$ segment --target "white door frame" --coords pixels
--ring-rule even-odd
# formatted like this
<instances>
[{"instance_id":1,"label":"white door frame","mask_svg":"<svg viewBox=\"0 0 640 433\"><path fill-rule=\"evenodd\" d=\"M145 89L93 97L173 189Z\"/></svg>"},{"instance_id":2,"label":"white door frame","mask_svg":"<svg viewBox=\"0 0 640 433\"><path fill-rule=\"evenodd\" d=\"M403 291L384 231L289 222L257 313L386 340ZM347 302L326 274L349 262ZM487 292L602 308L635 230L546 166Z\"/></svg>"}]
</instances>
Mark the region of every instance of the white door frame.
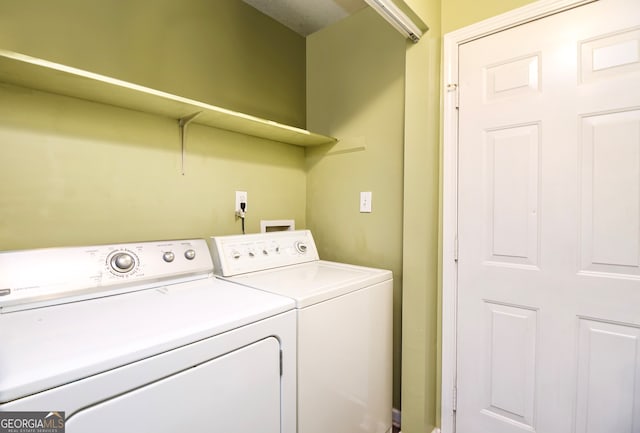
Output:
<instances>
[{"instance_id":1,"label":"white door frame","mask_svg":"<svg viewBox=\"0 0 640 433\"><path fill-rule=\"evenodd\" d=\"M443 289L442 298L442 372L441 403L441 433L453 433L455 428L454 407L456 398L457 354L456 338L457 334L457 231L458 211L457 207L458 189L458 93L457 89L458 71L458 49L461 44L531 21L597 0L540 0L531 4L444 35L443 80L442 86L443 94L443 232L442 255L443 259L442 278Z\"/></svg>"}]
</instances>

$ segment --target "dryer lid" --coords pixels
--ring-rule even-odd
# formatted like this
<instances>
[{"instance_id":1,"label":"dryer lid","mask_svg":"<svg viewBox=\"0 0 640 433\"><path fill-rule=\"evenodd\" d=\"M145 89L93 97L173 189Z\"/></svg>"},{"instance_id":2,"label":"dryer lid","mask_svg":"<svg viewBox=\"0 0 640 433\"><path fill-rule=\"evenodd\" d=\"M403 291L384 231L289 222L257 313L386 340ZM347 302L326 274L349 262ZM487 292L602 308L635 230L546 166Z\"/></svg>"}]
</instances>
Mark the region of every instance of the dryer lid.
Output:
<instances>
[{"instance_id":1,"label":"dryer lid","mask_svg":"<svg viewBox=\"0 0 640 433\"><path fill-rule=\"evenodd\" d=\"M0 404L99 373L256 322L294 308L294 303L288 298L236 285L210 277L206 279L158 287L151 289L0 315Z\"/></svg>"}]
</instances>

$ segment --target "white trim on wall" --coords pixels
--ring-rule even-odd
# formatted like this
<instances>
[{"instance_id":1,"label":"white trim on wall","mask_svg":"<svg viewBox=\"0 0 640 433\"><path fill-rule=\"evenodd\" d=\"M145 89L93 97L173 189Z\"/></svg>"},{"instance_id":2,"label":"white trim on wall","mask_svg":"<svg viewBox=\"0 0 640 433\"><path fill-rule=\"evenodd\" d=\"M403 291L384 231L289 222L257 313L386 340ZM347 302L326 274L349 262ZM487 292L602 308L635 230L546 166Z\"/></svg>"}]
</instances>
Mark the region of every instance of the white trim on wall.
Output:
<instances>
[{"instance_id":1,"label":"white trim on wall","mask_svg":"<svg viewBox=\"0 0 640 433\"><path fill-rule=\"evenodd\" d=\"M454 412L456 395L457 349L456 341L457 311L457 225L458 215L457 211L458 147L458 49L461 44L528 22L597 0L541 0L525 6L444 35L443 47L444 51L443 62L443 195L443 240L442 255L443 259L442 328L442 380L441 403L441 433L455 433L455 421Z\"/></svg>"}]
</instances>

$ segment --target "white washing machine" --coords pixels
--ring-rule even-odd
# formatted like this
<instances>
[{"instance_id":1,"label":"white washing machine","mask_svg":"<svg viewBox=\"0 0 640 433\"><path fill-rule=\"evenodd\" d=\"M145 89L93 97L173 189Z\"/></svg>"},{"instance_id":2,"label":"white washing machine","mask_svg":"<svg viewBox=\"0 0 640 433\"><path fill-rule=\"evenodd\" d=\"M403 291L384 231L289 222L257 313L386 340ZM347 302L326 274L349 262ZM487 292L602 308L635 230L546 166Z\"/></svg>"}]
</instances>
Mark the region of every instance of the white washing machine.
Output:
<instances>
[{"instance_id":1,"label":"white washing machine","mask_svg":"<svg viewBox=\"0 0 640 433\"><path fill-rule=\"evenodd\" d=\"M13 411L64 412L66 433L174 433L179 432L296 433L296 319L293 301L285 297L235 285L215 278L207 242L201 239L5 252L0 253L0 419L15 415Z\"/></svg>"},{"instance_id":2,"label":"white washing machine","mask_svg":"<svg viewBox=\"0 0 640 433\"><path fill-rule=\"evenodd\" d=\"M303 230L233 236L213 237L210 244L216 273L227 281L289 297L295 301L297 310L298 366L298 433L383 433L391 431L392 393L392 273L388 271L320 260L311 232Z\"/></svg>"}]
</instances>

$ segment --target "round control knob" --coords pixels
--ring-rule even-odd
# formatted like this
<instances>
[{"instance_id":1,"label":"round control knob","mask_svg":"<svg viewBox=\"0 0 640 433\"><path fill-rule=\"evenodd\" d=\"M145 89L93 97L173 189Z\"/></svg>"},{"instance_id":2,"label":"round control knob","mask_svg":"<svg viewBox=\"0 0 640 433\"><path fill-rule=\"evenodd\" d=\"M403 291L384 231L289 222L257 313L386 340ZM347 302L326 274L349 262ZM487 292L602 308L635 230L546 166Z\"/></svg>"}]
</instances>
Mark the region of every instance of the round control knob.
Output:
<instances>
[{"instance_id":1,"label":"round control knob","mask_svg":"<svg viewBox=\"0 0 640 433\"><path fill-rule=\"evenodd\" d=\"M175 258L174 252L168 251L163 254L163 259L164 261L169 263L173 261Z\"/></svg>"},{"instance_id":2,"label":"round control knob","mask_svg":"<svg viewBox=\"0 0 640 433\"><path fill-rule=\"evenodd\" d=\"M305 254L307 251L307 245L303 242L299 241L295 243L295 247L298 252L302 254Z\"/></svg>"},{"instance_id":3,"label":"round control knob","mask_svg":"<svg viewBox=\"0 0 640 433\"><path fill-rule=\"evenodd\" d=\"M251 257L255 257L255 253L253 251L249 251L248 255Z\"/></svg>"},{"instance_id":4,"label":"round control knob","mask_svg":"<svg viewBox=\"0 0 640 433\"><path fill-rule=\"evenodd\" d=\"M125 273L131 270L135 266L135 261L132 255L128 253L118 253L113 256L111 260L111 266L114 271L121 273Z\"/></svg>"},{"instance_id":5,"label":"round control knob","mask_svg":"<svg viewBox=\"0 0 640 433\"><path fill-rule=\"evenodd\" d=\"M192 260L195 258L196 254L195 250L191 249L185 251L184 255L187 260Z\"/></svg>"},{"instance_id":6,"label":"round control knob","mask_svg":"<svg viewBox=\"0 0 640 433\"><path fill-rule=\"evenodd\" d=\"M263 255L265 255L265 256L269 254L267 250L265 249L262 250Z\"/></svg>"},{"instance_id":7,"label":"round control knob","mask_svg":"<svg viewBox=\"0 0 640 433\"><path fill-rule=\"evenodd\" d=\"M241 254L237 251L234 250L232 253L232 255L233 259L238 260L241 256Z\"/></svg>"}]
</instances>

